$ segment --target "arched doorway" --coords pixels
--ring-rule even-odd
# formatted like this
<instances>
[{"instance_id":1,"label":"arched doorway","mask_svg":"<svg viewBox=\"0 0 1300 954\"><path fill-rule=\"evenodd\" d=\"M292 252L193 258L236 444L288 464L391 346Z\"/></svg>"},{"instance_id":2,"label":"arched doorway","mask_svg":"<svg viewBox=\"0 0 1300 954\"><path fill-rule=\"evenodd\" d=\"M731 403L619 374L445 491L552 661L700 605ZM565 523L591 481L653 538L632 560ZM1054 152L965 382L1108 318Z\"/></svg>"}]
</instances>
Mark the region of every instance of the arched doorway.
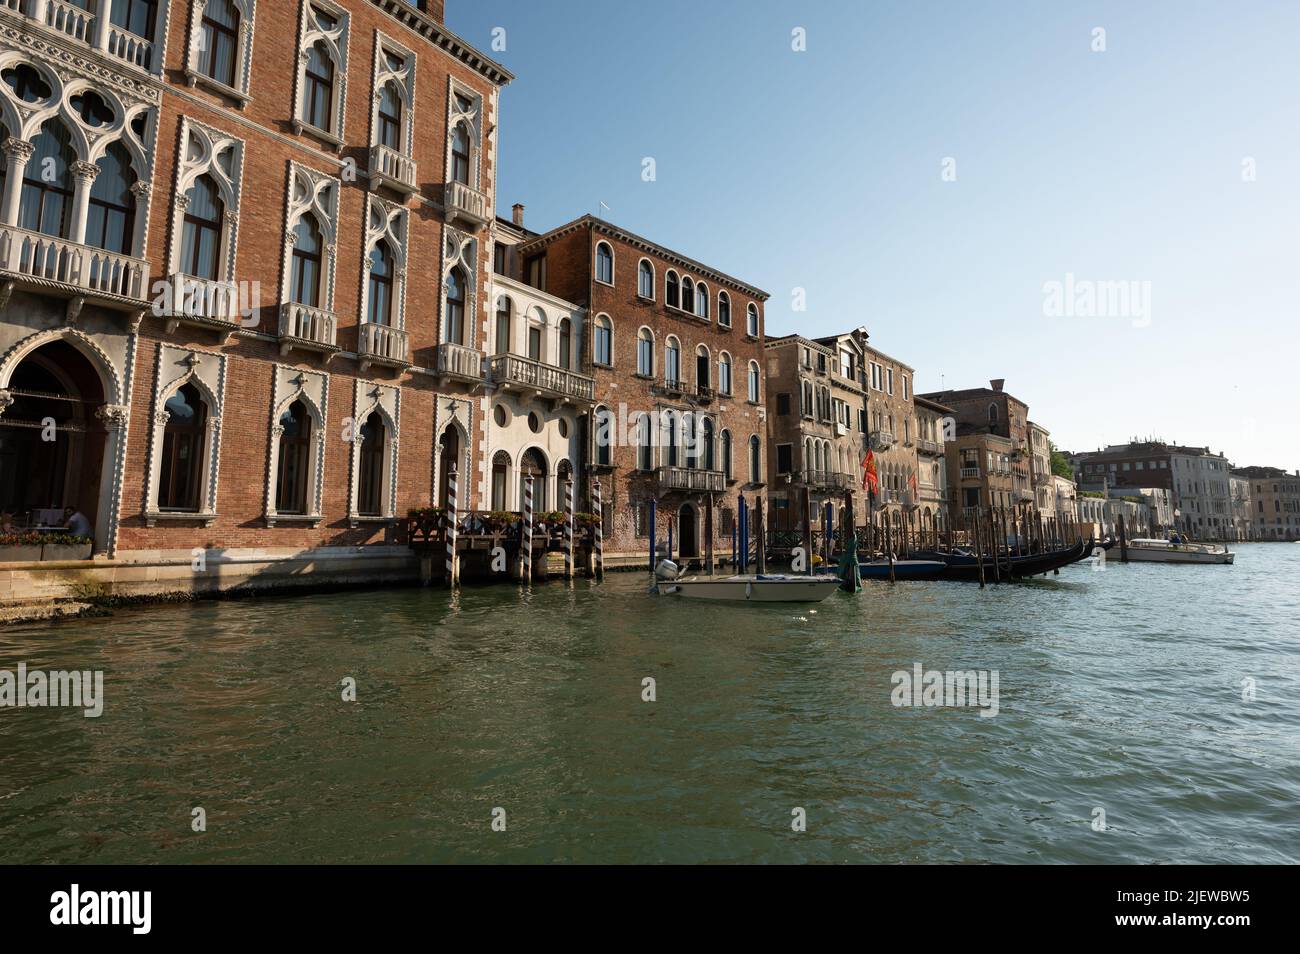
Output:
<instances>
[{"instance_id":1,"label":"arched doorway","mask_svg":"<svg viewBox=\"0 0 1300 954\"><path fill-rule=\"evenodd\" d=\"M459 432L454 424L446 427L439 439L440 457L438 505L444 509L448 508L448 495L449 475L453 467L456 467L458 478L457 510L465 509L466 494L464 488L465 475L461 473L462 468L460 464L461 446Z\"/></svg>"},{"instance_id":2,"label":"arched doorway","mask_svg":"<svg viewBox=\"0 0 1300 954\"><path fill-rule=\"evenodd\" d=\"M679 510L678 521L680 540L678 548L679 555L684 558L694 558L699 556L698 525L698 512L696 507L689 502L683 504Z\"/></svg>"},{"instance_id":3,"label":"arched doorway","mask_svg":"<svg viewBox=\"0 0 1300 954\"><path fill-rule=\"evenodd\" d=\"M522 455L520 462L520 483L519 492L520 512L524 510L524 495L525 479L530 476L533 478L533 513L540 513L548 510L547 478L547 466L545 458L539 449L531 448Z\"/></svg>"},{"instance_id":4,"label":"arched doorway","mask_svg":"<svg viewBox=\"0 0 1300 954\"><path fill-rule=\"evenodd\" d=\"M94 530L96 550L108 547L107 532L111 495L104 496L108 433L100 414L107 398L100 372L83 353L67 341L56 340L34 349L16 365L6 385L8 405L0 405L0 510L19 527L62 526L64 507L79 509Z\"/></svg>"}]
</instances>

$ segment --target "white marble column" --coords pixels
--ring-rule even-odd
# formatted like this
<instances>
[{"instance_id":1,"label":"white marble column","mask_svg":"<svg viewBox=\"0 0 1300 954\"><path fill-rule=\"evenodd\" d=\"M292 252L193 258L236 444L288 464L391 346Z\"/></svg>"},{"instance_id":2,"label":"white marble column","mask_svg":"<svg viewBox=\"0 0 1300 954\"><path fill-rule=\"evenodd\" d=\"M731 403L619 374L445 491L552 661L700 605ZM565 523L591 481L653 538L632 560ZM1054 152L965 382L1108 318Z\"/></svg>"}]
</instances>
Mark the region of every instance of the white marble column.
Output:
<instances>
[{"instance_id":1,"label":"white marble column","mask_svg":"<svg viewBox=\"0 0 1300 954\"><path fill-rule=\"evenodd\" d=\"M25 170L34 152L34 144L9 136L2 145L6 163L6 180L2 204L0 204L0 218L6 226L16 226L19 220L21 193Z\"/></svg>"},{"instance_id":2,"label":"white marble column","mask_svg":"<svg viewBox=\"0 0 1300 954\"><path fill-rule=\"evenodd\" d=\"M71 241L84 245L86 240L90 194L93 184L100 170L96 164L79 160L70 164L74 179L74 188L70 236Z\"/></svg>"}]
</instances>

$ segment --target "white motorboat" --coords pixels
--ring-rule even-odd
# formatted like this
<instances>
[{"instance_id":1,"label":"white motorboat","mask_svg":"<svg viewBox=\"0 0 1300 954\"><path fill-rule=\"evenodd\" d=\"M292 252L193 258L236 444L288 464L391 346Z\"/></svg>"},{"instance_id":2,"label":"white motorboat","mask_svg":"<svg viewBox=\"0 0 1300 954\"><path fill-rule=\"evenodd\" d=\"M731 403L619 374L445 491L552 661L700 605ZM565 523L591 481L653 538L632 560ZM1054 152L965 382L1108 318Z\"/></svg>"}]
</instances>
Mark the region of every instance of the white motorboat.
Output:
<instances>
[{"instance_id":1,"label":"white motorboat","mask_svg":"<svg viewBox=\"0 0 1300 954\"><path fill-rule=\"evenodd\" d=\"M1184 542L1174 543L1167 540L1138 538L1126 542L1127 558L1129 562L1153 562L1232 565L1236 555L1224 547L1212 544L1192 543ZM1109 553L1113 560L1116 555L1117 548Z\"/></svg>"},{"instance_id":2,"label":"white motorboat","mask_svg":"<svg viewBox=\"0 0 1300 954\"><path fill-rule=\"evenodd\" d=\"M822 602L840 586L840 579L835 575L769 574L744 574L721 577L698 576L676 579L676 565L664 560L656 569L658 593L693 599L763 602Z\"/></svg>"}]
</instances>

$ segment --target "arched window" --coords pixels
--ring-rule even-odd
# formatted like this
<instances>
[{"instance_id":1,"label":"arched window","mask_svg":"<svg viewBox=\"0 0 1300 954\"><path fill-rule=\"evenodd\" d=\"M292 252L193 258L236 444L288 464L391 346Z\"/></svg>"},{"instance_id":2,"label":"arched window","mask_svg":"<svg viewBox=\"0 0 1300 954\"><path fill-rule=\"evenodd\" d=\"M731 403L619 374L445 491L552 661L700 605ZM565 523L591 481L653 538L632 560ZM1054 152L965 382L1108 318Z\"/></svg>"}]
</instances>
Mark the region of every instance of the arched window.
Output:
<instances>
[{"instance_id":1,"label":"arched window","mask_svg":"<svg viewBox=\"0 0 1300 954\"><path fill-rule=\"evenodd\" d=\"M637 354L637 374L647 377L654 377L654 341L653 334L649 328L643 327L638 331Z\"/></svg>"},{"instance_id":2,"label":"arched window","mask_svg":"<svg viewBox=\"0 0 1300 954\"><path fill-rule=\"evenodd\" d=\"M130 191L136 180L129 154L123 145L115 142L109 145L104 156L98 160L99 173L91 185L85 244L122 254L131 254L134 246L135 214L135 198Z\"/></svg>"},{"instance_id":3,"label":"arched window","mask_svg":"<svg viewBox=\"0 0 1300 954\"><path fill-rule=\"evenodd\" d=\"M677 412L669 409L661 412L660 419L661 432L663 436L663 443L667 450L666 455L666 463L670 466L677 466L679 462L678 449L679 445L678 438L681 427L681 418Z\"/></svg>"},{"instance_id":4,"label":"arched window","mask_svg":"<svg viewBox=\"0 0 1300 954\"><path fill-rule=\"evenodd\" d=\"M757 435L753 435L749 440L749 459L750 479L751 483L757 483L761 482L761 465L760 442Z\"/></svg>"},{"instance_id":5,"label":"arched window","mask_svg":"<svg viewBox=\"0 0 1300 954\"><path fill-rule=\"evenodd\" d=\"M458 264L449 272L446 284L446 341L458 345L464 345L466 294L466 282L463 270Z\"/></svg>"},{"instance_id":6,"label":"arched window","mask_svg":"<svg viewBox=\"0 0 1300 954\"><path fill-rule=\"evenodd\" d=\"M614 263L612 249L608 243L599 242L596 249L596 280L603 283L612 285L614 281L613 268Z\"/></svg>"},{"instance_id":7,"label":"arched window","mask_svg":"<svg viewBox=\"0 0 1300 954\"><path fill-rule=\"evenodd\" d=\"M73 189L71 166L77 160L68 128L59 119L49 119L32 141L34 151L26 166L20 201L20 227L32 231L63 238L70 236Z\"/></svg>"},{"instance_id":8,"label":"arched window","mask_svg":"<svg viewBox=\"0 0 1300 954\"><path fill-rule=\"evenodd\" d=\"M748 368L748 400L752 403L759 403L760 388L759 365L754 361L750 361Z\"/></svg>"},{"instance_id":9,"label":"arched window","mask_svg":"<svg viewBox=\"0 0 1300 954\"><path fill-rule=\"evenodd\" d=\"M712 419L707 417L703 419L701 437L702 445L700 449L703 469L710 471L715 470L714 425Z\"/></svg>"},{"instance_id":10,"label":"arched window","mask_svg":"<svg viewBox=\"0 0 1300 954\"><path fill-rule=\"evenodd\" d=\"M312 419L302 401L294 401L281 415L278 424L282 429L280 439L276 491L276 512L283 514L307 514L308 482L312 429Z\"/></svg>"},{"instance_id":11,"label":"arched window","mask_svg":"<svg viewBox=\"0 0 1300 954\"><path fill-rule=\"evenodd\" d=\"M593 338L593 359L595 363L606 366L613 366L612 322L607 315L599 315L596 320Z\"/></svg>"},{"instance_id":12,"label":"arched window","mask_svg":"<svg viewBox=\"0 0 1300 954\"><path fill-rule=\"evenodd\" d=\"M652 266L648 261L644 259L640 261L638 268L638 295L643 298L653 300L654 296L654 271Z\"/></svg>"},{"instance_id":13,"label":"arched window","mask_svg":"<svg viewBox=\"0 0 1300 954\"><path fill-rule=\"evenodd\" d=\"M694 282L688 277L684 277L681 284L681 309L687 312L694 312L695 308L695 303Z\"/></svg>"},{"instance_id":14,"label":"arched window","mask_svg":"<svg viewBox=\"0 0 1300 954\"><path fill-rule=\"evenodd\" d=\"M392 298L394 274L393 258L386 241L381 239L371 251L368 288L367 321L372 324L387 325L391 324L392 308Z\"/></svg>"},{"instance_id":15,"label":"arched window","mask_svg":"<svg viewBox=\"0 0 1300 954\"><path fill-rule=\"evenodd\" d=\"M498 298L495 322L495 354L509 354L510 348L512 310L512 302L506 295Z\"/></svg>"},{"instance_id":16,"label":"arched window","mask_svg":"<svg viewBox=\"0 0 1300 954\"><path fill-rule=\"evenodd\" d=\"M159 509L163 511L198 512L200 508L201 475L205 456L207 408L197 388L188 383L181 386L166 402L167 421L164 428L164 434L158 500Z\"/></svg>"},{"instance_id":17,"label":"arched window","mask_svg":"<svg viewBox=\"0 0 1300 954\"><path fill-rule=\"evenodd\" d=\"M801 385L801 414L805 417L813 417L813 387L811 382L803 381Z\"/></svg>"},{"instance_id":18,"label":"arched window","mask_svg":"<svg viewBox=\"0 0 1300 954\"><path fill-rule=\"evenodd\" d=\"M803 464L805 470L812 471L816 469L816 461L813 442L811 438L805 438Z\"/></svg>"},{"instance_id":19,"label":"arched window","mask_svg":"<svg viewBox=\"0 0 1300 954\"><path fill-rule=\"evenodd\" d=\"M497 451L493 458L491 484L491 510L498 512L507 511L507 501L509 470L511 464L510 455L505 451Z\"/></svg>"},{"instance_id":20,"label":"arched window","mask_svg":"<svg viewBox=\"0 0 1300 954\"><path fill-rule=\"evenodd\" d=\"M746 330L747 334L753 337L757 337L759 333L759 327L758 312L756 306L751 302L747 308L747 321Z\"/></svg>"},{"instance_id":21,"label":"arched window","mask_svg":"<svg viewBox=\"0 0 1300 954\"><path fill-rule=\"evenodd\" d=\"M207 0L201 21L201 40L198 56L198 68L201 73L229 87L235 87L237 79L235 75L239 37L240 16L233 0Z\"/></svg>"},{"instance_id":22,"label":"arched window","mask_svg":"<svg viewBox=\"0 0 1300 954\"><path fill-rule=\"evenodd\" d=\"M386 429L382 417L378 411L373 411L360 430L360 470L358 480L358 513L363 516L379 516L383 515L382 494L386 442Z\"/></svg>"},{"instance_id":23,"label":"arched window","mask_svg":"<svg viewBox=\"0 0 1300 954\"><path fill-rule=\"evenodd\" d=\"M667 384L676 384L681 381L681 362L680 345L676 336L671 336L667 339L666 348L666 356L665 377Z\"/></svg>"},{"instance_id":24,"label":"arched window","mask_svg":"<svg viewBox=\"0 0 1300 954\"><path fill-rule=\"evenodd\" d=\"M706 320L710 318L710 310L709 291L707 286L702 281L697 287L696 291L695 312L696 316Z\"/></svg>"},{"instance_id":25,"label":"arched window","mask_svg":"<svg viewBox=\"0 0 1300 954\"><path fill-rule=\"evenodd\" d=\"M707 388L711 387L711 358L709 350L704 344L697 346L696 355L696 382L698 387Z\"/></svg>"},{"instance_id":26,"label":"arched window","mask_svg":"<svg viewBox=\"0 0 1300 954\"><path fill-rule=\"evenodd\" d=\"M729 430L724 429L721 434L721 461L724 479L728 481L732 480L732 438Z\"/></svg>"},{"instance_id":27,"label":"arched window","mask_svg":"<svg viewBox=\"0 0 1300 954\"><path fill-rule=\"evenodd\" d=\"M402 151L401 138L403 104L398 85L390 80L381 89L378 107L377 123L378 143L399 153Z\"/></svg>"},{"instance_id":28,"label":"arched window","mask_svg":"<svg viewBox=\"0 0 1300 954\"><path fill-rule=\"evenodd\" d=\"M596 463L601 466L610 466L612 459L612 446L614 437L613 430L614 426L613 417L609 410L602 406L597 406L594 417L595 425L594 439L595 443L594 455Z\"/></svg>"},{"instance_id":29,"label":"arched window","mask_svg":"<svg viewBox=\"0 0 1300 954\"><path fill-rule=\"evenodd\" d=\"M183 222L183 236L181 262L184 273L195 278L213 280L219 278L220 266L221 228L224 215L224 207L215 181L206 174L197 178L187 193L188 199Z\"/></svg>"},{"instance_id":30,"label":"arched window","mask_svg":"<svg viewBox=\"0 0 1300 954\"><path fill-rule=\"evenodd\" d=\"M718 322L719 326L729 328L731 325L731 304L729 296L725 291L720 291L719 296Z\"/></svg>"},{"instance_id":31,"label":"arched window","mask_svg":"<svg viewBox=\"0 0 1300 954\"><path fill-rule=\"evenodd\" d=\"M530 311L527 329L527 357L534 361L542 361L544 349L544 335L546 319L545 314L540 308L535 307Z\"/></svg>"},{"instance_id":32,"label":"arched window","mask_svg":"<svg viewBox=\"0 0 1300 954\"><path fill-rule=\"evenodd\" d=\"M680 286L677 274L673 271L669 270L666 275L666 295L665 300L667 305L671 307L680 307Z\"/></svg>"},{"instance_id":33,"label":"arched window","mask_svg":"<svg viewBox=\"0 0 1300 954\"><path fill-rule=\"evenodd\" d=\"M322 268L323 239L313 214L307 213L301 217L294 230L295 237L292 254L292 270L290 292L293 301L311 307L319 306Z\"/></svg>"},{"instance_id":34,"label":"arched window","mask_svg":"<svg viewBox=\"0 0 1300 954\"><path fill-rule=\"evenodd\" d=\"M638 468L647 471L653 469L653 449L651 420L649 414L643 412L638 416L636 429L637 441L637 456Z\"/></svg>"},{"instance_id":35,"label":"arched window","mask_svg":"<svg viewBox=\"0 0 1300 954\"><path fill-rule=\"evenodd\" d=\"M319 129L330 132L333 128L333 92L335 72L335 66L324 42L319 41L310 48L305 70L304 105L304 120Z\"/></svg>"},{"instance_id":36,"label":"arched window","mask_svg":"<svg viewBox=\"0 0 1300 954\"><path fill-rule=\"evenodd\" d=\"M545 512L548 508L547 479L547 466L545 458L537 448L530 448L520 458L520 484L519 495L521 512L524 508L525 492L528 477L532 477L532 509L534 514Z\"/></svg>"},{"instance_id":37,"label":"arched window","mask_svg":"<svg viewBox=\"0 0 1300 954\"><path fill-rule=\"evenodd\" d=\"M465 185L470 185L471 157L471 140L469 130L466 123L462 120L456 123L452 138L452 181Z\"/></svg>"},{"instance_id":38,"label":"arched window","mask_svg":"<svg viewBox=\"0 0 1300 954\"><path fill-rule=\"evenodd\" d=\"M572 323L568 317L564 317L559 320L558 331L558 366L567 370L571 368L572 338Z\"/></svg>"},{"instance_id":39,"label":"arched window","mask_svg":"<svg viewBox=\"0 0 1300 954\"><path fill-rule=\"evenodd\" d=\"M997 426L999 419L999 410L996 403L990 403L988 411L988 420L991 427Z\"/></svg>"},{"instance_id":40,"label":"arched window","mask_svg":"<svg viewBox=\"0 0 1300 954\"><path fill-rule=\"evenodd\" d=\"M722 352L719 361L719 390L722 395L729 396L732 394L732 364L730 355L726 352Z\"/></svg>"}]
</instances>

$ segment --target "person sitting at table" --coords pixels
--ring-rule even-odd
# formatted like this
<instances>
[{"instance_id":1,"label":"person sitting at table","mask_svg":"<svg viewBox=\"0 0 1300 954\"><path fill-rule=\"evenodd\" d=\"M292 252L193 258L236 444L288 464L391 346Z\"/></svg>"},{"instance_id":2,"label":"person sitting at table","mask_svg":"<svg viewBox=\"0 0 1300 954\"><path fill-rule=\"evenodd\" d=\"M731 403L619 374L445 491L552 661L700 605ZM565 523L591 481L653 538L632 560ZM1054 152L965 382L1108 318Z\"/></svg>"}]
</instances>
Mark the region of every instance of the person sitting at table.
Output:
<instances>
[{"instance_id":1,"label":"person sitting at table","mask_svg":"<svg viewBox=\"0 0 1300 954\"><path fill-rule=\"evenodd\" d=\"M0 513L0 533L9 534L17 533L18 529L13 522L14 515L9 512Z\"/></svg>"},{"instance_id":2,"label":"person sitting at table","mask_svg":"<svg viewBox=\"0 0 1300 954\"><path fill-rule=\"evenodd\" d=\"M93 538L93 530L87 517L74 506L66 506L63 514L64 518L63 527L78 537Z\"/></svg>"}]
</instances>

